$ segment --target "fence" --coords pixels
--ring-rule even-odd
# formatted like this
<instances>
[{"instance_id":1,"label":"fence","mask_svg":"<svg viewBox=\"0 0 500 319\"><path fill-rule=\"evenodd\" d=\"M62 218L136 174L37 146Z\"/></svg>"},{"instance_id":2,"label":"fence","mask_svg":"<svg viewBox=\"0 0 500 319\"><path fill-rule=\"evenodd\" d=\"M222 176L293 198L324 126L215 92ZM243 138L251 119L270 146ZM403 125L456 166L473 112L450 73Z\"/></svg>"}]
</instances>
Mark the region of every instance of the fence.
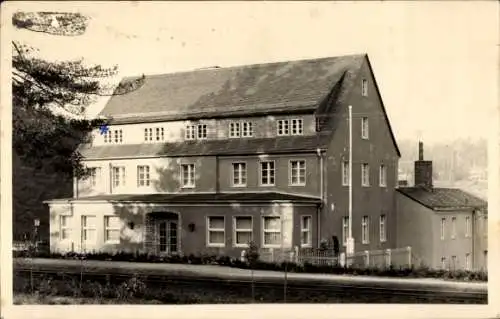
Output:
<instances>
[{"instance_id":1,"label":"fence","mask_svg":"<svg viewBox=\"0 0 500 319\"><path fill-rule=\"evenodd\" d=\"M411 247L393 249L366 251L357 252L350 256L347 256L343 253L336 257L334 251L330 249L323 250L315 248L302 248L296 247L292 249L285 249L275 248L263 249L259 250L260 258L263 262L280 263L286 261L301 264L307 263L315 265L328 266L343 265L345 264L356 267L373 267L382 268L391 266L398 267L412 267L413 261Z\"/></svg>"}]
</instances>

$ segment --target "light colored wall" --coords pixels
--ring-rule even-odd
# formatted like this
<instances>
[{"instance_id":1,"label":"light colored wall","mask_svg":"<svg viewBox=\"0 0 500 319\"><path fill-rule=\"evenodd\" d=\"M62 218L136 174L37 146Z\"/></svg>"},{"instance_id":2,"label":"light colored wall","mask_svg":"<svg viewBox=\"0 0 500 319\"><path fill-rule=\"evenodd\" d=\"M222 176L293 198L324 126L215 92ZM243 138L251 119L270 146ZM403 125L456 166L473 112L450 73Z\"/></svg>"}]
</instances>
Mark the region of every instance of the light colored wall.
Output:
<instances>
[{"instance_id":1,"label":"light colored wall","mask_svg":"<svg viewBox=\"0 0 500 319\"><path fill-rule=\"evenodd\" d=\"M242 248L233 246L233 217L238 216L253 216L253 234L254 240L259 247L262 245L262 216L281 216L283 220L283 248L289 248L300 244L300 237L294 234L299 229L300 216L305 215L313 216L313 226L315 222L316 209L314 206L283 204L253 205L219 205L215 206L195 204L183 206L179 205L129 204L125 203L119 205L106 202L99 203L93 202L77 202L72 205L68 203L50 204L51 221L50 226L50 244L52 252L75 251L106 251L110 252L123 251L143 251L145 235L145 216L154 211L167 211L179 213L180 218L179 223L181 228L180 235L181 239L180 250L185 254L215 253L223 255L240 256ZM225 247L219 248L212 248L206 246L207 228L207 216L225 216L225 224L226 238ZM121 221L121 242L117 244L105 244L104 239L104 216L119 216ZM97 241L92 245L88 243L82 245L81 238L81 223L82 215L95 215L97 219ZM71 215L71 236L69 240L62 241L60 237L60 215ZM191 223L195 224L195 230L191 233L188 226ZM135 224L133 230L128 226L131 221Z\"/></svg>"},{"instance_id":2,"label":"light colored wall","mask_svg":"<svg viewBox=\"0 0 500 319\"><path fill-rule=\"evenodd\" d=\"M110 125L108 129L112 131L122 129L123 140L122 144L158 143L156 141L144 142L144 129L149 128L163 127L165 131L165 138L163 142L177 142L185 140L185 129L188 124L196 125L197 124L207 124L207 139L224 139L229 138L229 123L232 121L249 121L253 123L254 138L271 137L277 136L277 120L282 119L303 118L303 135L315 135L315 117L311 114L303 114L295 116L285 115L270 116L219 119L203 119L195 121L174 121L151 123L128 124L116 125ZM94 146L111 145L115 145L114 143L104 144L104 137L98 128L92 132L92 143Z\"/></svg>"},{"instance_id":3,"label":"light colored wall","mask_svg":"<svg viewBox=\"0 0 500 319\"><path fill-rule=\"evenodd\" d=\"M80 180L78 184L78 196L83 197L102 194L142 194L188 192L215 192L218 186L220 192L241 192L276 191L314 196L320 196L319 183L320 170L316 154L302 154L298 155L284 155L225 157L206 156L202 157L170 158L135 159L104 161L88 161L84 163L89 167L100 167L101 172L97 186L90 185L90 179ZM306 186L294 186L289 184L290 174L290 162L294 159L306 160ZM260 164L260 160L275 160L275 186L260 186ZM192 188L180 188L180 165L185 163L195 163L196 186ZM232 187L232 162L245 162L247 166L247 187ZM110 189L111 182L110 165L115 166L124 166L126 171L126 186ZM150 165L150 187L137 187L137 169L138 165Z\"/></svg>"}]
</instances>

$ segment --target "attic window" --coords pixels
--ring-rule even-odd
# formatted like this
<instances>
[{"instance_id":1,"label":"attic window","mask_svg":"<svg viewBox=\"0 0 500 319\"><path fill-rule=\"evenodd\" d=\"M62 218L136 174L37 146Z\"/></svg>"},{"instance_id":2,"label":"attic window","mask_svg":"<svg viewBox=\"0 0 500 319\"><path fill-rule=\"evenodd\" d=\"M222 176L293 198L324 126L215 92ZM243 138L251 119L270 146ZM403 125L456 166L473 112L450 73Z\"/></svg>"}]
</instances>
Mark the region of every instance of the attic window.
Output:
<instances>
[{"instance_id":1,"label":"attic window","mask_svg":"<svg viewBox=\"0 0 500 319\"><path fill-rule=\"evenodd\" d=\"M368 81L366 79L362 79L362 96L368 96Z\"/></svg>"}]
</instances>

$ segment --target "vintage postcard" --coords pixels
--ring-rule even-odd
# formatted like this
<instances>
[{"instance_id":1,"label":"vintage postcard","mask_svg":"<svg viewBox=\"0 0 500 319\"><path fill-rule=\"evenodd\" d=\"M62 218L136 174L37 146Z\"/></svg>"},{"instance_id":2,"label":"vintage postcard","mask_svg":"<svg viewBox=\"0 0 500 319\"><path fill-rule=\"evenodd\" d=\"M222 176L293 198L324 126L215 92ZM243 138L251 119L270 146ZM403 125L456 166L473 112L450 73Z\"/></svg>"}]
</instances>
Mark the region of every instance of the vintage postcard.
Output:
<instances>
[{"instance_id":1,"label":"vintage postcard","mask_svg":"<svg viewBox=\"0 0 500 319\"><path fill-rule=\"evenodd\" d=\"M248 316L317 317L444 317L484 318L498 316L495 270L498 257L499 127L498 104L498 2L472 2L343 2L224 2L14 2L2 3L2 317L48 317L70 316L187 318Z\"/></svg>"}]
</instances>

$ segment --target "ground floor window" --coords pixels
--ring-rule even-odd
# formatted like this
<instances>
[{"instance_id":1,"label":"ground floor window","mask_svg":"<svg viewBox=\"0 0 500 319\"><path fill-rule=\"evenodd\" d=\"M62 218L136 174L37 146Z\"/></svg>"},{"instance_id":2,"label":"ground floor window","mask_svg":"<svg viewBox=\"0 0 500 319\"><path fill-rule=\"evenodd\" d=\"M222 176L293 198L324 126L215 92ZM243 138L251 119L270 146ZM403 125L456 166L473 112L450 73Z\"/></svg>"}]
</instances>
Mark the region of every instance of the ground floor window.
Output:
<instances>
[{"instance_id":1,"label":"ground floor window","mask_svg":"<svg viewBox=\"0 0 500 319\"><path fill-rule=\"evenodd\" d=\"M301 246L304 247L311 247L312 245L312 217L310 216L302 216L301 221Z\"/></svg>"},{"instance_id":2,"label":"ground floor window","mask_svg":"<svg viewBox=\"0 0 500 319\"><path fill-rule=\"evenodd\" d=\"M83 215L81 224L82 230L81 228L82 234L82 240L84 244L94 244L96 241L96 216L88 215Z\"/></svg>"},{"instance_id":3,"label":"ground floor window","mask_svg":"<svg viewBox=\"0 0 500 319\"><path fill-rule=\"evenodd\" d=\"M252 222L252 217L248 216L239 216L234 218L234 242L235 246L242 246L246 247L252 240L252 231L253 227Z\"/></svg>"},{"instance_id":4,"label":"ground floor window","mask_svg":"<svg viewBox=\"0 0 500 319\"><path fill-rule=\"evenodd\" d=\"M263 217L263 246L281 246L281 221L280 217L272 216Z\"/></svg>"},{"instance_id":5,"label":"ground floor window","mask_svg":"<svg viewBox=\"0 0 500 319\"><path fill-rule=\"evenodd\" d=\"M71 216L66 216L62 215L61 217L60 215L60 236L61 240L66 240L70 238L71 230L70 224Z\"/></svg>"},{"instance_id":6,"label":"ground floor window","mask_svg":"<svg viewBox=\"0 0 500 319\"><path fill-rule=\"evenodd\" d=\"M208 218L208 223L207 246L220 247L225 246L225 221L223 216L212 216Z\"/></svg>"},{"instance_id":7,"label":"ground floor window","mask_svg":"<svg viewBox=\"0 0 500 319\"><path fill-rule=\"evenodd\" d=\"M118 216L105 216L105 242L108 243L119 243L120 241L120 233L121 229L120 220Z\"/></svg>"}]
</instances>

